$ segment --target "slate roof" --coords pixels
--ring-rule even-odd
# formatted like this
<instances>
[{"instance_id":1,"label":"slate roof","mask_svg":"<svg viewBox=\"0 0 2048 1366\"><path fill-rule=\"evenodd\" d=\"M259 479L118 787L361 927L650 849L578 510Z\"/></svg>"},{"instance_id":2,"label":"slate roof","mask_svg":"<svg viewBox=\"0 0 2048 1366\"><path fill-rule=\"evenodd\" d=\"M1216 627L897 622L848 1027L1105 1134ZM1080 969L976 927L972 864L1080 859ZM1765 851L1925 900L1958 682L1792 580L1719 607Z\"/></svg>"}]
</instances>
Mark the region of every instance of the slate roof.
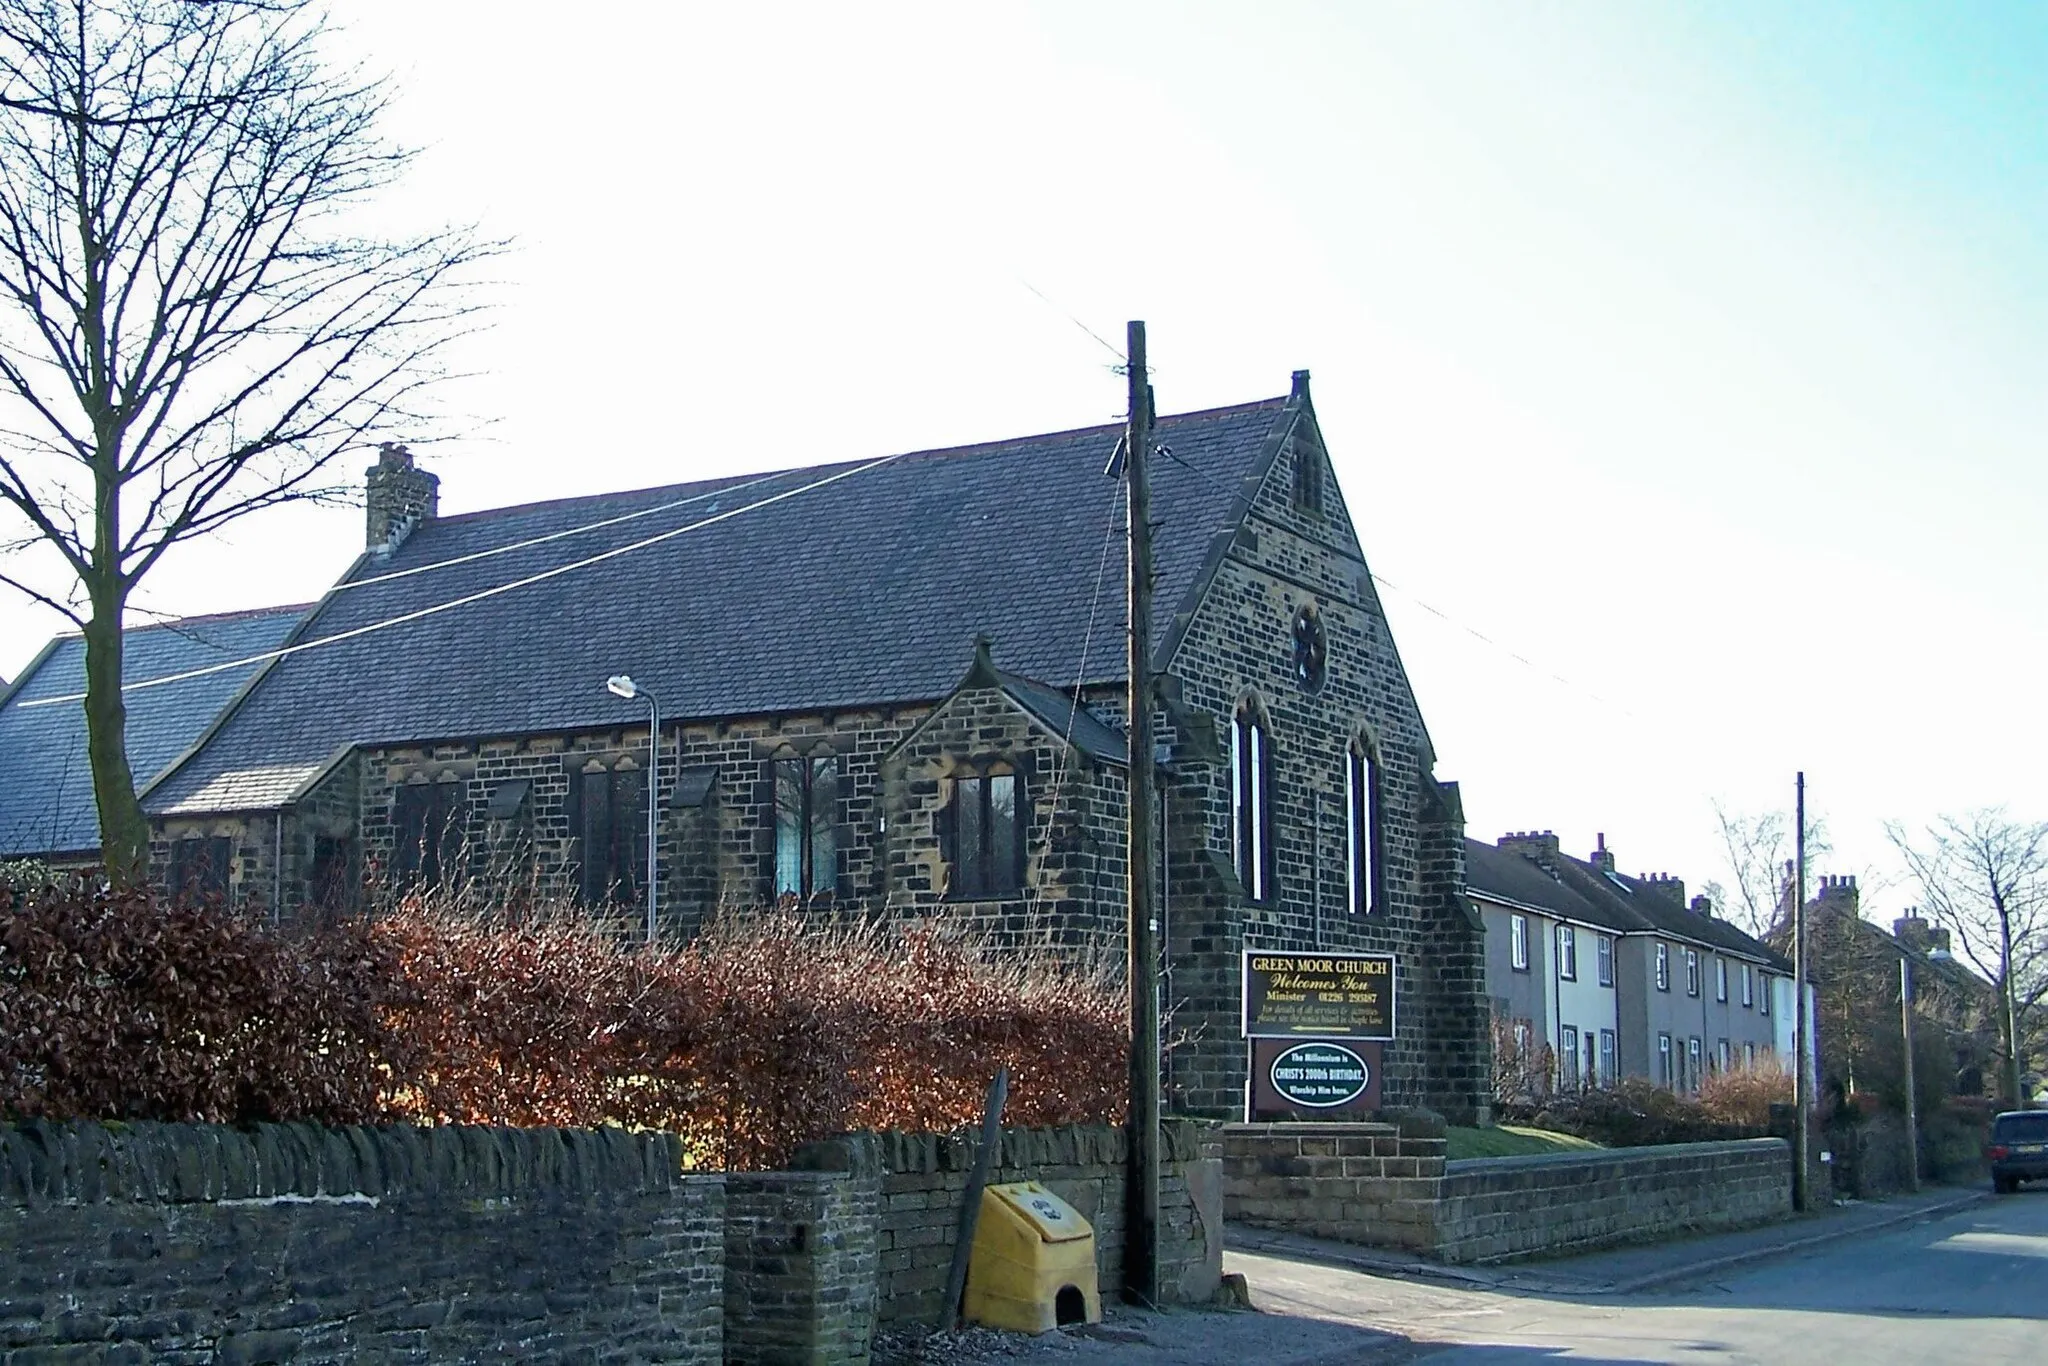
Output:
<instances>
[{"instance_id":1,"label":"slate roof","mask_svg":"<svg viewBox=\"0 0 2048 1366\"><path fill-rule=\"evenodd\" d=\"M84 692L84 639L72 635L56 638L0 699L0 857L84 852L99 847L99 828L87 758L83 702L34 703ZM167 676L275 648L309 609L304 604L135 627L125 631L125 672L130 680ZM179 683L128 692L126 733L131 770L141 787L191 746L257 669L253 665Z\"/></svg>"},{"instance_id":2,"label":"slate roof","mask_svg":"<svg viewBox=\"0 0 2048 1366\"><path fill-rule=\"evenodd\" d=\"M1470 838L1466 842L1467 889L1476 896L1487 896L1549 912L1559 917L1624 933L1648 930L1648 923L1605 897L1588 897L1521 854Z\"/></svg>"},{"instance_id":3,"label":"slate roof","mask_svg":"<svg viewBox=\"0 0 2048 1366\"><path fill-rule=\"evenodd\" d=\"M1124 677L1122 555L1105 534L1121 538L1120 485L1104 473L1121 426L1106 426L905 456L817 489L793 491L859 462L514 507L425 521L389 560L363 559L312 613L293 643L321 640L479 593L783 492L791 497L576 571L275 662L197 755L146 797L151 812L263 809L285 803L342 747L634 723L645 710L602 691L607 674L626 672L659 696L664 716L700 718L939 699L950 692L971 656L973 634L987 631L1002 669L1059 687ZM1154 640L1161 640L1205 572L1218 536L1236 527L1247 481L1263 471L1297 401L1277 398L1160 419L1157 433L1175 454L1152 465L1157 572ZM630 520L491 555L484 553L623 516Z\"/></svg>"},{"instance_id":4,"label":"slate roof","mask_svg":"<svg viewBox=\"0 0 2048 1366\"><path fill-rule=\"evenodd\" d=\"M1492 896L1623 934L1657 934L1767 964L1777 971L1790 972L1793 965L1774 949L1723 920L1701 915L1677 904L1644 880L1622 874L1607 874L1589 862L1559 853L1549 870L1521 853L1469 838L1466 842L1467 886L1474 895Z\"/></svg>"}]
</instances>

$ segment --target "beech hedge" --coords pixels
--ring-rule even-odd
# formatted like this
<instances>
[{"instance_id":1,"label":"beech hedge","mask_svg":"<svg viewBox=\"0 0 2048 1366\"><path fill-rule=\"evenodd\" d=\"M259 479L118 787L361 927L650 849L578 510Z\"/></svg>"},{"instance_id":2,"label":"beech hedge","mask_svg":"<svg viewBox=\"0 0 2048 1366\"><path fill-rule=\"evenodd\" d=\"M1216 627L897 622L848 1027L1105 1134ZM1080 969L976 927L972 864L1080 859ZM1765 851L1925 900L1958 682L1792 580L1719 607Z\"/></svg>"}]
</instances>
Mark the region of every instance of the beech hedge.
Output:
<instances>
[{"instance_id":1,"label":"beech hedge","mask_svg":"<svg viewBox=\"0 0 2048 1366\"><path fill-rule=\"evenodd\" d=\"M112 894L74 887L38 894L0 917L0 1114L55 1119L632 1126L680 1132L702 1166L777 1167L803 1142L852 1129L950 1131L977 1120L988 1079L1004 1064L1012 1071L1006 1122L1031 1126L1120 1120L1130 1028L1124 996L1107 972L1049 952L1003 952L929 921L897 926L825 920L786 910L727 917L689 943L641 946L579 911L474 915L412 902L389 914L281 929L220 906L170 906L144 894Z\"/></svg>"}]
</instances>

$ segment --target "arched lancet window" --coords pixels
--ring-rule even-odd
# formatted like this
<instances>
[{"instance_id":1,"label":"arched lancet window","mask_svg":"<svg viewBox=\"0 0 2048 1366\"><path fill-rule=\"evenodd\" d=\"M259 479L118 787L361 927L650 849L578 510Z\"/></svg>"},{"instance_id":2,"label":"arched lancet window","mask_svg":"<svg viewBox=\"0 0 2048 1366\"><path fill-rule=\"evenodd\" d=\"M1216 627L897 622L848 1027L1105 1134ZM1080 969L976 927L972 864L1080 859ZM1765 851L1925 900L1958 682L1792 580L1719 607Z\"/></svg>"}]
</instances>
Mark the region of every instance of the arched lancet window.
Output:
<instances>
[{"instance_id":1,"label":"arched lancet window","mask_svg":"<svg viewBox=\"0 0 2048 1366\"><path fill-rule=\"evenodd\" d=\"M1269 900L1274 888L1274 865L1272 799L1272 763L1270 735L1265 719L1249 702L1238 710L1232 721L1233 823L1233 847L1236 870L1247 893L1253 900Z\"/></svg>"},{"instance_id":2,"label":"arched lancet window","mask_svg":"<svg viewBox=\"0 0 2048 1366\"><path fill-rule=\"evenodd\" d=\"M1345 793L1350 909L1357 914L1370 914L1382 904L1382 796L1379 764L1367 742L1355 739L1347 749L1345 764Z\"/></svg>"},{"instance_id":3,"label":"arched lancet window","mask_svg":"<svg viewBox=\"0 0 2048 1366\"><path fill-rule=\"evenodd\" d=\"M1029 816L1023 777L1008 763L997 761L954 777L943 833L944 855L952 867L948 893L962 897L991 897L1016 893L1023 885L1025 836Z\"/></svg>"}]
</instances>

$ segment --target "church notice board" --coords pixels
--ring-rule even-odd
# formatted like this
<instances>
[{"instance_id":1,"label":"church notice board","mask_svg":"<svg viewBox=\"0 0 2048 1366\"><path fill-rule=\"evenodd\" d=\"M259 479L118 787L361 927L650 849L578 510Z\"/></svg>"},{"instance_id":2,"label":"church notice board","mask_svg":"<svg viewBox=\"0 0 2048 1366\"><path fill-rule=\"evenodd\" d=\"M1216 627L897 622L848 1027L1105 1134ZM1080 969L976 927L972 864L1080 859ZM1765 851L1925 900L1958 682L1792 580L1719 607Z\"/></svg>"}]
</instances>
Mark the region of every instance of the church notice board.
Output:
<instances>
[{"instance_id":1,"label":"church notice board","mask_svg":"<svg viewBox=\"0 0 2048 1366\"><path fill-rule=\"evenodd\" d=\"M1395 957L1391 954L1246 950L1243 955L1243 1034L1250 1039L1337 1039L1387 1041L1395 1036Z\"/></svg>"}]
</instances>

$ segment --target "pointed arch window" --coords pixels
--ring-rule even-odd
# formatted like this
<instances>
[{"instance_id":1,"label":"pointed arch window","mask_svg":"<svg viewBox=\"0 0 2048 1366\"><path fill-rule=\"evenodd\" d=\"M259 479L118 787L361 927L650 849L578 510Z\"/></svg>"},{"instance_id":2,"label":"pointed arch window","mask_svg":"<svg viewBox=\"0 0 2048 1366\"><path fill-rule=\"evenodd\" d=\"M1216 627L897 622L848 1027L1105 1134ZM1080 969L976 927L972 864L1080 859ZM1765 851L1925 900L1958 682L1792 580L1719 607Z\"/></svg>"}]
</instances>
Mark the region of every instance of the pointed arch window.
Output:
<instances>
[{"instance_id":1,"label":"pointed arch window","mask_svg":"<svg viewBox=\"0 0 2048 1366\"><path fill-rule=\"evenodd\" d=\"M1346 820L1350 909L1354 914L1370 914L1382 904L1382 800L1379 764L1363 741L1354 741L1347 749L1345 772Z\"/></svg>"},{"instance_id":2,"label":"pointed arch window","mask_svg":"<svg viewBox=\"0 0 2048 1366\"><path fill-rule=\"evenodd\" d=\"M1242 884L1252 900L1265 901L1273 895L1274 867L1272 800L1272 763L1270 734L1264 718L1248 704L1237 711L1232 724L1233 820L1233 849L1235 866Z\"/></svg>"},{"instance_id":3,"label":"pointed arch window","mask_svg":"<svg viewBox=\"0 0 2048 1366\"><path fill-rule=\"evenodd\" d=\"M1028 812L1022 776L1008 764L997 761L976 772L954 777L943 830L944 855L952 867L949 894L965 898L985 898L1015 894L1023 886L1025 834Z\"/></svg>"}]
</instances>

